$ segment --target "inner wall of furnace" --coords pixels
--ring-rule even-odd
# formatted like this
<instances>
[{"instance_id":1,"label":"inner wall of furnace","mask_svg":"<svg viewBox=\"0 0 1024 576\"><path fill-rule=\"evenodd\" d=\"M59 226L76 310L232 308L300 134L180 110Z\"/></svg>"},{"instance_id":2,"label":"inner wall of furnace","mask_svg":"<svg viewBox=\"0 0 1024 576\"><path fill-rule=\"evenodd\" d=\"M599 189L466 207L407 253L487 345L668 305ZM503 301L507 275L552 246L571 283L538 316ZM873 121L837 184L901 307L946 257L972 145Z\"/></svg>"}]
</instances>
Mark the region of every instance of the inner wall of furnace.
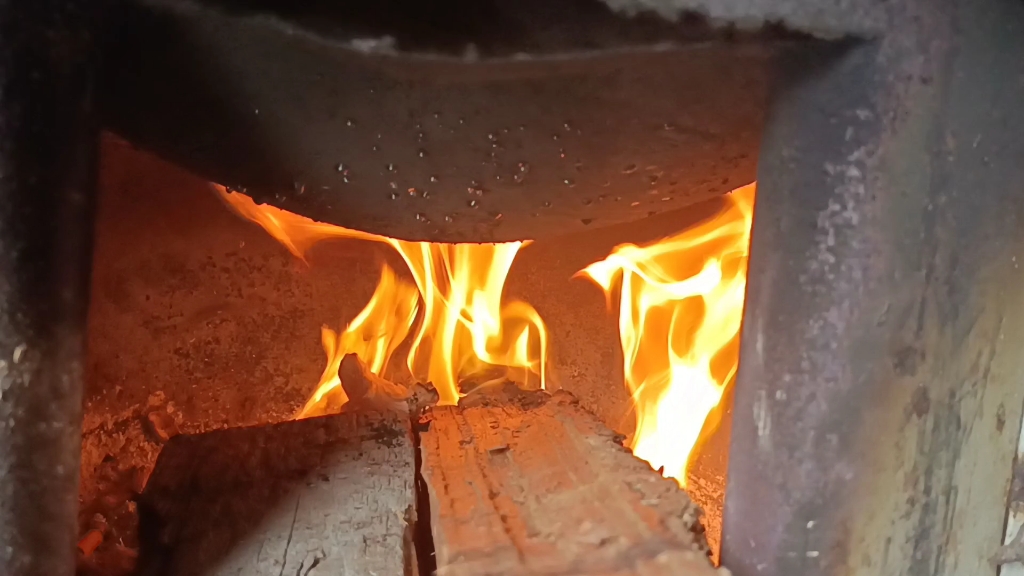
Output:
<instances>
[{"instance_id":1,"label":"inner wall of furnace","mask_svg":"<svg viewBox=\"0 0 1024 576\"><path fill-rule=\"evenodd\" d=\"M389 246L352 240L324 242L313 249L307 265L296 259L259 227L233 215L210 190L205 181L109 135L103 138L91 305L89 314L81 495L84 515L97 508L97 475L112 468L151 467L161 446L138 430L137 416L152 395L160 392L181 416L183 433L288 420L314 390L326 362L320 343L320 326L343 327L369 300L384 261L400 272L406 267ZM667 236L710 213L716 206L714 201L635 222L537 242L522 250L510 272L505 295L532 303L545 321L550 334L551 381L574 394L611 428L628 435L633 431L633 416L623 380L616 319L599 287L573 274L623 242L643 243ZM704 509L709 542L717 556L725 478L731 393L725 393L726 419L699 449L688 480L690 494Z\"/></svg>"}]
</instances>

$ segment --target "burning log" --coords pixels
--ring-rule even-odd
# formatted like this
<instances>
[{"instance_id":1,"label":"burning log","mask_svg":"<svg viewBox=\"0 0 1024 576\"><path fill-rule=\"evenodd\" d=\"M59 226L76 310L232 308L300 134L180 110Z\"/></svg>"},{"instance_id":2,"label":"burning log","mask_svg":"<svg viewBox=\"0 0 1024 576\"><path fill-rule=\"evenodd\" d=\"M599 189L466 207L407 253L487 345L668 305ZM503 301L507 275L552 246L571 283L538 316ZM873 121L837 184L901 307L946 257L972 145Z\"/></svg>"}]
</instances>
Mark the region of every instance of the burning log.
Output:
<instances>
[{"instance_id":1,"label":"burning log","mask_svg":"<svg viewBox=\"0 0 1024 576\"><path fill-rule=\"evenodd\" d=\"M439 576L476 576L506 574L568 574L705 576L713 573L699 523L699 510L673 480L663 478L630 454L594 416L584 411L569 394L511 391L509 401L470 396L458 407L433 407L420 418L421 472L428 489L432 530Z\"/></svg>"},{"instance_id":2,"label":"burning log","mask_svg":"<svg viewBox=\"0 0 1024 576\"><path fill-rule=\"evenodd\" d=\"M415 520L414 471L415 456L407 412L357 412L264 426L232 429L173 437L165 446L139 503L140 531L139 574L150 576L206 576L236 574L266 575L328 573L397 575L412 573L413 549L411 538Z\"/></svg>"}]
</instances>

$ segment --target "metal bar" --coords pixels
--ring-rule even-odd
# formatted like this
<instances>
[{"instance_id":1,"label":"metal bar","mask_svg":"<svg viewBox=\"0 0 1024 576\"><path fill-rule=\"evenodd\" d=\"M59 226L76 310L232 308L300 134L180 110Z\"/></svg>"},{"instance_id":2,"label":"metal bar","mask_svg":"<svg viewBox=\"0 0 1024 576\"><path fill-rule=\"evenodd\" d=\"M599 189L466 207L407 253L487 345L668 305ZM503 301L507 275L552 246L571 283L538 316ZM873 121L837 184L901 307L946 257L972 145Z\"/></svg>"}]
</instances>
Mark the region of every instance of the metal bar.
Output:
<instances>
[{"instance_id":1,"label":"metal bar","mask_svg":"<svg viewBox=\"0 0 1024 576\"><path fill-rule=\"evenodd\" d=\"M1024 338L1024 277L1017 261L1024 257L1024 114L1019 105L1024 99L1024 6L1016 1L901 2L901 20L890 35L876 42L792 54L786 59L764 131L725 504L722 561L736 576L887 575L995 575L991 558L1000 541L1024 391L1020 385L1024 364L1018 345Z\"/></svg>"},{"instance_id":2,"label":"metal bar","mask_svg":"<svg viewBox=\"0 0 1024 576\"><path fill-rule=\"evenodd\" d=\"M87 307L94 197L96 130L92 118L89 95L93 68L91 37L93 2L58 0L0 0L0 575L58 575L73 574L81 425L83 331Z\"/></svg>"}]
</instances>

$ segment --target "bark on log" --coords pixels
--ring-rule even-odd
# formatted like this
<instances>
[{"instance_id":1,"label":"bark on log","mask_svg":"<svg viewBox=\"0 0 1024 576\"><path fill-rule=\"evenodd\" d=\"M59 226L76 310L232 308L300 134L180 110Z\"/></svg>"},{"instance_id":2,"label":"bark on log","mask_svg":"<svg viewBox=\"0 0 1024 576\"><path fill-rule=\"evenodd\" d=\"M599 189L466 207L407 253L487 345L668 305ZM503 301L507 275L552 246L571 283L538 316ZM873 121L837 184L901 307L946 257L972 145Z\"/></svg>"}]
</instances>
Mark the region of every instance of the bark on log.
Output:
<instances>
[{"instance_id":1,"label":"bark on log","mask_svg":"<svg viewBox=\"0 0 1024 576\"><path fill-rule=\"evenodd\" d=\"M509 401L484 400L474 407L472 395L458 407L434 407L425 411L419 422L423 477L427 486L438 576L535 575L641 575L706 576L715 572L706 555L706 545L699 527L699 510L673 481L664 479L645 463L632 456L594 416L584 411L569 394L519 393Z\"/></svg>"},{"instance_id":2,"label":"bark on log","mask_svg":"<svg viewBox=\"0 0 1024 576\"><path fill-rule=\"evenodd\" d=\"M412 575L415 558L411 539L415 515L415 452L407 413L385 413L351 413L250 428L241 428L173 438L164 448L140 501L140 574L147 576L282 575Z\"/></svg>"}]
</instances>

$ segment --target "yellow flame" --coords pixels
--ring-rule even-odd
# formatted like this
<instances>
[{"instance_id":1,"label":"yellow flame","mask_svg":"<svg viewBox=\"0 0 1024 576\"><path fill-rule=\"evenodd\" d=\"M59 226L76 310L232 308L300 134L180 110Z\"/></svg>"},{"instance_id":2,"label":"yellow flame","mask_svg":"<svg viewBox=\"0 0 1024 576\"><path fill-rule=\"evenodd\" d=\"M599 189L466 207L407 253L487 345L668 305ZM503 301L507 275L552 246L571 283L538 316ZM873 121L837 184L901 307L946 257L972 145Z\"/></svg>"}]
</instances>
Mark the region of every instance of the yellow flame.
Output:
<instances>
[{"instance_id":1,"label":"yellow flame","mask_svg":"<svg viewBox=\"0 0 1024 576\"><path fill-rule=\"evenodd\" d=\"M385 266L379 284L364 310L339 334L326 327L322 330L322 341L329 362L316 391L299 414L299 418L320 414L346 401L336 370L346 354L355 353L373 373L382 376L395 349L416 325L406 363L412 376L437 388L440 404L456 405L461 395L460 384L470 378L507 378L523 385L546 386L547 330L537 311L523 301L502 302L503 287L510 267L523 242L495 244L451 244L404 241L318 222L268 205L258 205L246 195L213 185L227 204L239 214L258 224L302 260L316 242L330 238L352 238L387 243L400 253L408 266L416 286L402 280Z\"/></svg>"},{"instance_id":2,"label":"yellow flame","mask_svg":"<svg viewBox=\"0 0 1024 576\"><path fill-rule=\"evenodd\" d=\"M585 268L582 272L595 281L610 298L619 279L619 332L624 358L624 379L633 399L636 415L636 429L631 444L634 454L685 486L688 460L709 414L718 406L726 386L734 377L738 364L738 336L741 324L755 184L734 190L727 198L727 207L715 216L687 230L644 247L628 244L617 246L608 257Z\"/></svg>"}]
</instances>

